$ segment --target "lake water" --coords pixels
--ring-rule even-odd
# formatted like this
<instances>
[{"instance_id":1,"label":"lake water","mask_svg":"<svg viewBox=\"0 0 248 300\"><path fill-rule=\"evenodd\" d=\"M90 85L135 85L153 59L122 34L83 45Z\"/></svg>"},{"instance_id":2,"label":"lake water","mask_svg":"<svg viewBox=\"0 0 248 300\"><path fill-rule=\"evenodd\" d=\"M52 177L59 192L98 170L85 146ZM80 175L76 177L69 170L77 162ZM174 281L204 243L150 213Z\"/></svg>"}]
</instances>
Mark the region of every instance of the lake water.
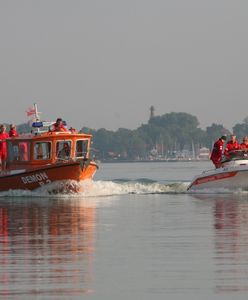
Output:
<instances>
[{"instance_id":1,"label":"lake water","mask_svg":"<svg viewBox=\"0 0 248 300\"><path fill-rule=\"evenodd\" d=\"M162 163L124 163L102 164L93 182L85 183L87 191L78 195L48 195L45 190L31 193L21 191L0 194L0 299L106 299L110 300L125 299L247 299L248 289L248 193L218 194L188 194L186 188L193 176L213 166L208 162L164 162Z\"/></svg>"}]
</instances>

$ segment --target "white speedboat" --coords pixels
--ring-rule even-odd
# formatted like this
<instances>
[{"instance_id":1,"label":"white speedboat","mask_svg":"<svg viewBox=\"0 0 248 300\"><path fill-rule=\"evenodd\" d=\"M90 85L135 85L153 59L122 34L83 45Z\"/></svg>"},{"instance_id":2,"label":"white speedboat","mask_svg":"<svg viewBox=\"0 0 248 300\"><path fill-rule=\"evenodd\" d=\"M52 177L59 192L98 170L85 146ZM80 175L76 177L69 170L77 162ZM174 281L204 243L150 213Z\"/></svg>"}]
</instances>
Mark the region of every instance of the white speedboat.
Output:
<instances>
[{"instance_id":1,"label":"white speedboat","mask_svg":"<svg viewBox=\"0 0 248 300\"><path fill-rule=\"evenodd\" d=\"M231 153L231 158L222 162L222 167L220 168L205 171L201 174L194 177L194 178L186 190L190 191L198 191L207 190L207 191L223 189L228 190L248 190L248 153L241 150L239 150Z\"/></svg>"}]
</instances>

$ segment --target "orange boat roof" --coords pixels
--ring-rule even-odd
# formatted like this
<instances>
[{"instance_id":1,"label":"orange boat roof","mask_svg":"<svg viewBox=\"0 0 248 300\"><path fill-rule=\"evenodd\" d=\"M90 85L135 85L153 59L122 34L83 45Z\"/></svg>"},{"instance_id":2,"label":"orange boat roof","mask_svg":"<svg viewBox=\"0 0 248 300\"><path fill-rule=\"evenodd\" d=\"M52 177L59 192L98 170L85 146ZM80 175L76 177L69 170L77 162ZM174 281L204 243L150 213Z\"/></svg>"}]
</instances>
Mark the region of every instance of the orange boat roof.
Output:
<instances>
[{"instance_id":1,"label":"orange boat roof","mask_svg":"<svg viewBox=\"0 0 248 300\"><path fill-rule=\"evenodd\" d=\"M37 140L46 138L46 139L58 137L69 138L92 138L92 136L91 134L79 133L72 132L68 131L69 132L44 132L36 134L31 134L33 133L27 134L23 134L17 137L12 137L8 139L21 140L28 140L32 139L33 140Z\"/></svg>"}]
</instances>

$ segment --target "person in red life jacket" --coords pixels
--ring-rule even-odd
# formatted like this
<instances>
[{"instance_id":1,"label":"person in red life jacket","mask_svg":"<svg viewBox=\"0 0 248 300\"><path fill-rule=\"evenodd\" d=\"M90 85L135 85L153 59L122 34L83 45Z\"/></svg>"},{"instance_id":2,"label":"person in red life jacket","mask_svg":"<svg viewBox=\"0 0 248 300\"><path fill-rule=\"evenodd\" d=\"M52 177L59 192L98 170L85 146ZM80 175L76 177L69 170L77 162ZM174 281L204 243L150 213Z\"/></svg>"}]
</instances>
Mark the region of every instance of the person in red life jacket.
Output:
<instances>
[{"instance_id":1,"label":"person in red life jacket","mask_svg":"<svg viewBox=\"0 0 248 300\"><path fill-rule=\"evenodd\" d=\"M243 139L243 141L240 145L240 149L247 152L248 150L248 136L245 136Z\"/></svg>"},{"instance_id":2,"label":"person in red life jacket","mask_svg":"<svg viewBox=\"0 0 248 300\"><path fill-rule=\"evenodd\" d=\"M224 154L226 157L226 158L230 159L236 150L240 150L240 146L236 139L236 136L233 134L232 133L230 140L227 142L226 147L224 153Z\"/></svg>"},{"instance_id":3,"label":"person in red life jacket","mask_svg":"<svg viewBox=\"0 0 248 300\"><path fill-rule=\"evenodd\" d=\"M10 137L8 133L6 133L6 127L3 123L1 126L0 124L0 157L2 170L5 170L6 168L7 151L6 138Z\"/></svg>"},{"instance_id":4,"label":"person in red life jacket","mask_svg":"<svg viewBox=\"0 0 248 300\"><path fill-rule=\"evenodd\" d=\"M9 133L9 137L18 137L19 136L16 129L16 125L12 124L11 123Z\"/></svg>"},{"instance_id":5,"label":"person in red life jacket","mask_svg":"<svg viewBox=\"0 0 248 300\"><path fill-rule=\"evenodd\" d=\"M222 165L222 159L224 148L224 144L226 140L226 135L225 137L224 135L215 142L212 150L210 159L211 159L216 168L220 168Z\"/></svg>"},{"instance_id":6,"label":"person in red life jacket","mask_svg":"<svg viewBox=\"0 0 248 300\"><path fill-rule=\"evenodd\" d=\"M60 132L64 132L68 131L66 127L64 126L62 118L57 118L56 123L53 124L53 127L51 131Z\"/></svg>"}]
</instances>

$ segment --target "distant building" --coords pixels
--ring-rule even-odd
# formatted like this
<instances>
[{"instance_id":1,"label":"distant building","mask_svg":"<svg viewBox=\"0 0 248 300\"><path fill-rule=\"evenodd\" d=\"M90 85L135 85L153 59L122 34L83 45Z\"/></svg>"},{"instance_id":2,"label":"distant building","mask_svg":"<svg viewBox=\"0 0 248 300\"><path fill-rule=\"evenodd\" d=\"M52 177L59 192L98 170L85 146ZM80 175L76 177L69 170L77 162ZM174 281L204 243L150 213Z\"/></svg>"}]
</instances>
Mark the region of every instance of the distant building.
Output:
<instances>
[{"instance_id":1,"label":"distant building","mask_svg":"<svg viewBox=\"0 0 248 300\"><path fill-rule=\"evenodd\" d=\"M209 160L210 158L210 150L208 148L204 147L203 147L199 149L198 158L200 160Z\"/></svg>"},{"instance_id":2,"label":"distant building","mask_svg":"<svg viewBox=\"0 0 248 300\"><path fill-rule=\"evenodd\" d=\"M154 106L151 106L150 109L150 121L153 117L154 119L155 114L155 110Z\"/></svg>"}]
</instances>

